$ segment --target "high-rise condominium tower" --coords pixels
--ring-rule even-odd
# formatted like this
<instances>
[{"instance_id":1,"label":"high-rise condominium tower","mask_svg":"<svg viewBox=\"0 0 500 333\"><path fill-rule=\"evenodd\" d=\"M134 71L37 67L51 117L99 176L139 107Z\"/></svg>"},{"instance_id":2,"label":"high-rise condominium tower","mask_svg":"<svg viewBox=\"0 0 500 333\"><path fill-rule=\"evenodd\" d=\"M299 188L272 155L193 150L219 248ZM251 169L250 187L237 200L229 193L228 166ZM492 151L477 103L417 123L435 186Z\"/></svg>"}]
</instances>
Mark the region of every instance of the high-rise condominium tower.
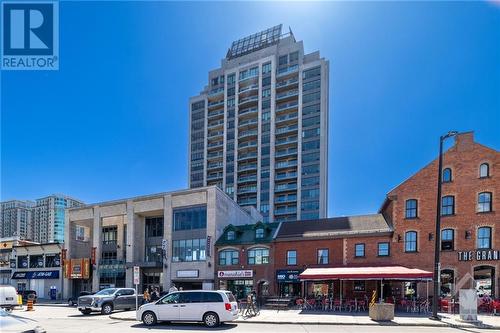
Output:
<instances>
[{"instance_id":1,"label":"high-rise condominium tower","mask_svg":"<svg viewBox=\"0 0 500 333\"><path fill-rule=\"evenodd\" d=\"M34 202L17 200L11 200L0 203L0 238L5 237L12 237L16 236L22 239L31 239L31 233L32 209Z\"/></svg>"},{"instance_id":2,"label":"high-rise condominium tower","mask_svg":"<svg viewBox=\"0 0 500 333\"><path fill-rule=\"evenodd\" d=\"M189 177L190 188L216 184L242 206L252 205L261 211L266 221L283 221L326 217L327 213L328 116L329 62L320 56L319 52L305 54L302 41L297 42L292 32L282 34L282 24L233 42L219 68L209 72L208 84L199 95L190 99L190 132Z\"/></svg>"}]
</instances>

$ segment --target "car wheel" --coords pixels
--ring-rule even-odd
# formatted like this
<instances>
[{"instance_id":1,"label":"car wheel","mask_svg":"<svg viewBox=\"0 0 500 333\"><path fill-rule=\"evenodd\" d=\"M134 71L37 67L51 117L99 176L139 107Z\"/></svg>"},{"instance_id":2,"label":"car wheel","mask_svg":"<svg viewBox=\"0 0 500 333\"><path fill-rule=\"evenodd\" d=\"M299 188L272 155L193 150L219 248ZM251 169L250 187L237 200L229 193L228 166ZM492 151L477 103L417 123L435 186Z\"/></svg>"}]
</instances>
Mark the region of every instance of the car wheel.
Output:
<instances>
[{"instance_id":1,"label":"car wheel","mask_svg":"<svg viewBox=\"0 0 500 333\"><path fill-rule=\"evenodd\" d=\"M147 326L152 326L156 324L157 323L157 319L155 314L151 311L147 311L143 313L142 318L143 323Z\"/></svg>"},{"instance_id":2,"label":"car wheel","mask_svg":"<svg viewBox=\"0 0 500 333\"><path fill-rule=\"evenodd\" d=\"M217 327L219 324L219 318L217 314L213 312L207 312L203 317L203 321L206 326L211 328L213 327Z\"/></svg>"},{"instance_id":3,"label":"car wheel","mask_svg":"<svg viewBox=\"0 0 500 333\"><path fill-rule=\"evenodd\" d=\"M89 315L91 312L91 310L81 310L80 312L85 315Z\"/></svg>"},{"instance_id":4,"label":"car wheel","mask_svg":"<svg viewBox=\"0 0 500 333\"><path fill-rule=\"evenodd\" d=\"M107 303L103 305L101 311L102 314L107 315L111 314L113 310L113 305L109 303Z\"/></svg>"}]
</instances>

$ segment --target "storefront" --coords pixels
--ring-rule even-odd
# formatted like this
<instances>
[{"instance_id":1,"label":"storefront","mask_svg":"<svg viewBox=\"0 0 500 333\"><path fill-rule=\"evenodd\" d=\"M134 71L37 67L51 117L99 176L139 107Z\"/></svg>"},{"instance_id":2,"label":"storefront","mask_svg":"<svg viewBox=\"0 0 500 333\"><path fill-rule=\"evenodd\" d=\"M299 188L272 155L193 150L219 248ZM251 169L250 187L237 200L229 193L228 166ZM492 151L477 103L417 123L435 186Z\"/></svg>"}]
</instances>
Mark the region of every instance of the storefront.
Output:
<instances>
[{"instance_id":1,"label":"storefront","mask_svg":"<svg viewBox=\"0 0 500 333\"><path fill-rule=\"evenodd\" d=\"M73 295L71 296L77 297L81 291L92 291L91 271L90 258L82 258L80 259L70 259L64 261L64 272L65 278L71 280L72 286Z\"/></svg>"},{"instance_id":2,"label":"storefront","mask_svg":"<svg viewBox=\"0 0 500 333\"><path fill-rule=\"evenodd\" d=\"M200 279L200 274L198 269L194 269L192 270L176 270L175 276L172 280L175 285L178 289L187 290L193 290L208 289L204 281Z\"/></svg>"},{"instance_id":3,"label":"storefront","mask_svg":"<svg viewBox=\"0 0 500 333\"><path fill-rule=\"evenodd\" d=\"M18 271L13 273L12 278L12 282L19 291L26 290L34 290L39 298L56 299L61 291L61 287L60 270L48 270L46 271Z\"/></svg>"},{"instance_id":4,"label":"storefront","mask_svg":"<svg viewBox=\"0 0 500 333\"><path fill-rule=\"evenodd\" d=\"M302 292L302 283L300 282L299 275L303 270L292 270L282 269L276 271L276 281L278 285L278 292L280 297L287 297L300 296Z\"/></svg>"},{"instance_id":5,"label":"storefront","mask_svg":"<svg viewBox=\"0 0 500 333\"><path fill-rule=\"evenodd\" d=\"M218 271L217 273L219 285L219 289L224 290L229 290L234 294L237 299L242 299L246 297L246 295L254 290L253 270L227 270L223 271Z\"/></svg>"}]
</instances>

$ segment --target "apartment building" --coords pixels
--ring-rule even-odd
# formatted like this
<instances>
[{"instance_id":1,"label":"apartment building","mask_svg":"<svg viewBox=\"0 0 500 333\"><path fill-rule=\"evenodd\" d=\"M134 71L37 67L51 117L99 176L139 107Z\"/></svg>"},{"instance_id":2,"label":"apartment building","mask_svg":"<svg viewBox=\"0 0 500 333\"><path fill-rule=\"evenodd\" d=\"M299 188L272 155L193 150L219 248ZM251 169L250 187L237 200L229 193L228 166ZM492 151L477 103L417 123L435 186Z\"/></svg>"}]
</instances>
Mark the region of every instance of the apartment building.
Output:
<instances>
[{"instance_id":1,"label":"apartment building","mask_svg":"<svg viewBox=\"0 0 500 333\"><path fill-rule=\"evenodd\" d=\"M77 295L82 290L97 290L108 287L133 287L133 266L140 266L140 290L151 286L167 291L173 283L184 289L214 289L214 244L228 224L238 225L258 222L262 217L253 207L245 211L216 186L211 186L105 202L69 209L65 219L67 225L63 255L65 271L65 296Z\"/></svg>"},{"instance_id":2,"label":"apartment building","mask_svg":"<svg viewBox=\"0 0 500 333\"><path fill-rule=\"evenodd\" d=\"M35 202L16 200L11 200L0 203L0 238L9 237L18 237L22 239L27 239L31 238L31 232L32 210Z\"/></svg>"},{"instance_id":3,"label":"apartment building","mask_svg":"<svg viewBox=\"0 0 500 333\"><path fill-rule=\"evenodd\" d=\"M49 196L42 198L36 200L35 205L32 210L32 230L31 239L36 242L43 243L52 243L56 242L60 243L64 242L65 213L65 209L83 205L83 202L65 195L59 194L54 194Z\"/></svg>"},{"instance_id":4,"label":"apartment building","mask_svg":"<svg viewBox=\"0 0 500 333\"><path fill-rule=\"evenodd\" d=\"M283 33L281 24L233 42L219 68L209 72L207 85L199 95L191 98L189 103L190 123L189 184L191 188L215 185L222 189L241 206L254 206L262 213L265 222L298 220L324 218L327 214L328 118L329 62L317 52L305 54L302 40L297 42L292 32Z\"/></svg>"}]
</instances>

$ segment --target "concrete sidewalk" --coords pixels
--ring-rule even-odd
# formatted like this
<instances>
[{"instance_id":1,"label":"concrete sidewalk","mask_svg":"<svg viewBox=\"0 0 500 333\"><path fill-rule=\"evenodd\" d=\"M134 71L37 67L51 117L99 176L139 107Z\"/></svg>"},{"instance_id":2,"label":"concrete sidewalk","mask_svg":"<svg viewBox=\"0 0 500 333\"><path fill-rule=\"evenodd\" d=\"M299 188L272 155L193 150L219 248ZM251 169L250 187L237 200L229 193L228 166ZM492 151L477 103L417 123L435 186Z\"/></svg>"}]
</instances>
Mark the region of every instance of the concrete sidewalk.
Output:
<instances>
[{"instance_id":1,"label":"concrete sidewalk","mask_svg":"<svg viewBox=\"0 0 500 333\"><path fill-rule=\"evenodd\" d=\"M259 316L247 318L241 316L234 322L239 323L268 324L297 324L320 325L363 325L386 326L416 326L439 327L477 328L496 329L500 329L500 317L492 316L479 316L480 324L474 324L461 322L458 315L444 314L440 314L443 320L439 321L430 320L427 316L413 316L409 314L397 314L393 321L385 322L379 322L373 321L369 318L367 313L357 314L344 313L322 312L304 312L300 310L261 310ZM111 319L135 321L135 311L130 311L126 312L119 312L109 315Z\"/></svg>"}]
</instances>

